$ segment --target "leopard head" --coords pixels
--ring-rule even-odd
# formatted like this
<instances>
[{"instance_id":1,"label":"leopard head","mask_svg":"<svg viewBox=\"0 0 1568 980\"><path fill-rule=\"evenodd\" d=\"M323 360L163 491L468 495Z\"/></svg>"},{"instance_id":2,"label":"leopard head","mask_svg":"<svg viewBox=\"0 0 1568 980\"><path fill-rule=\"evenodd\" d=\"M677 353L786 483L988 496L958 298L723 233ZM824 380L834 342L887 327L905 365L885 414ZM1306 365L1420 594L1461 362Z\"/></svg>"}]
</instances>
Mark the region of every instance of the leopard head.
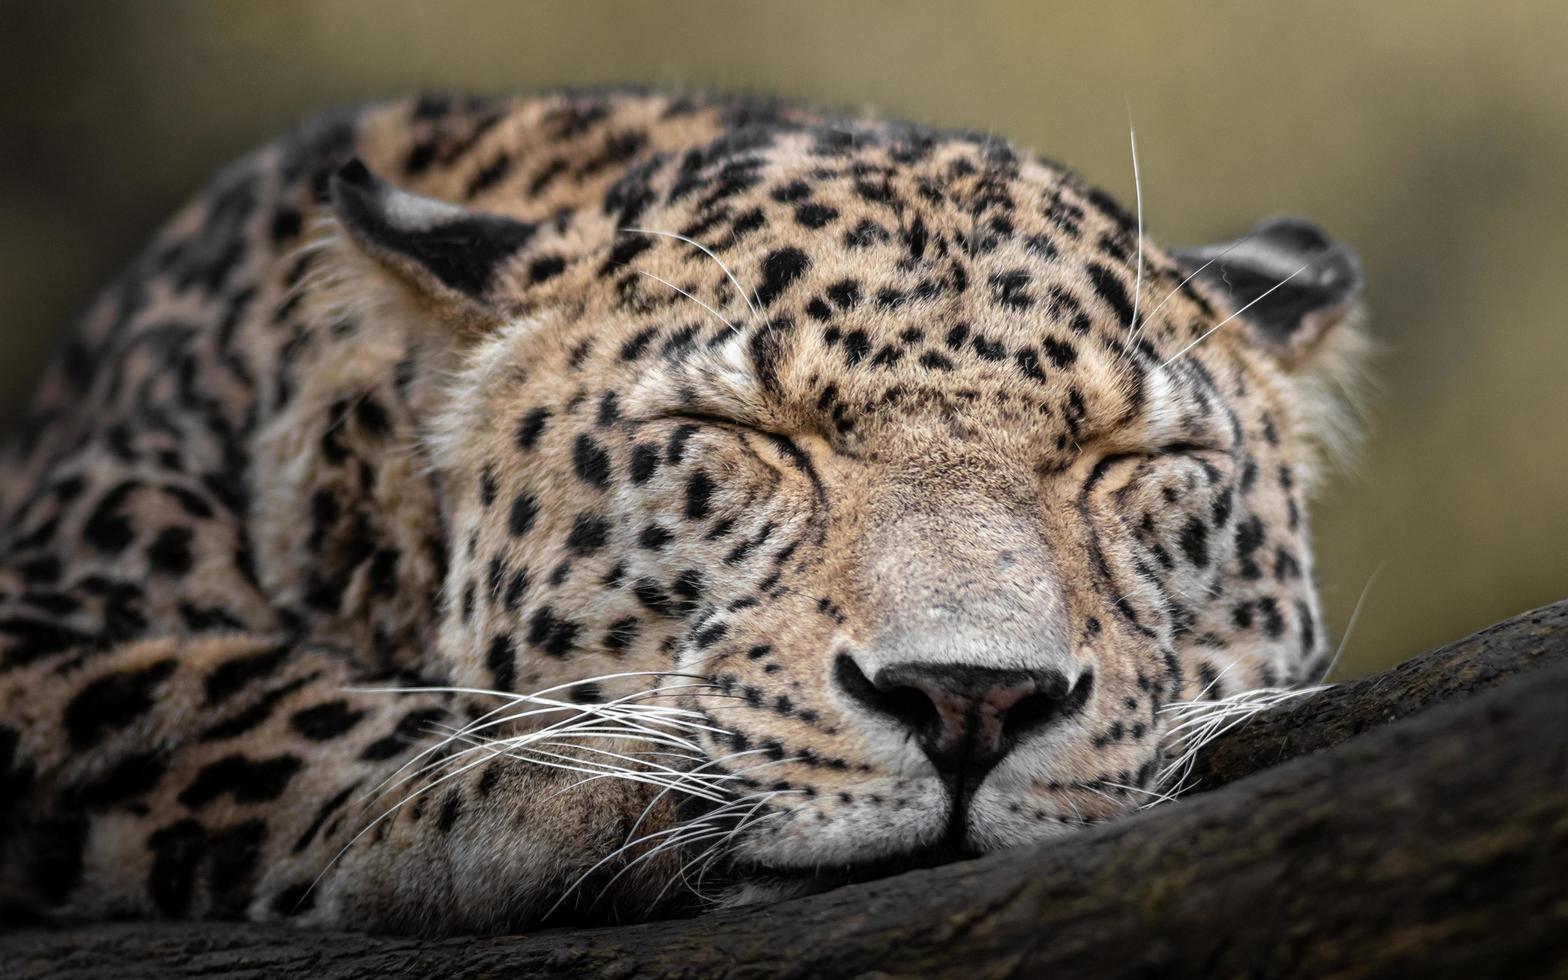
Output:
<instances>
[{"instance_id":1,"label":"leopard head","mask_svg":"<svg viewBox=\"0 0 1568 980\"><path fill-rule=\"evenodd\" d=\"M1036 841L1104 820L1160 796L1174 703L1306 682L1325 666L1325 640L1314 589L1304 498L1333 439L1336 383L1358 343L1346 321L1361 285L1356 258L1305 221L1271 220L1232 244L1169 253L1141 236L1135 218L1064 170L993 141L869 123L831 129L778 125L739 132L687 157L654 158L624 174L601 205L534 220L414 196L351 164L333 183L337 216L375 279L379 306L447 360L448 379L427 434L442 480L450 560L440 647L460 685L603 705L656 704L676 726L665 765L685 777L693 828L709 828L742 881L821 880Z\"/></svg>"}]
</instances>

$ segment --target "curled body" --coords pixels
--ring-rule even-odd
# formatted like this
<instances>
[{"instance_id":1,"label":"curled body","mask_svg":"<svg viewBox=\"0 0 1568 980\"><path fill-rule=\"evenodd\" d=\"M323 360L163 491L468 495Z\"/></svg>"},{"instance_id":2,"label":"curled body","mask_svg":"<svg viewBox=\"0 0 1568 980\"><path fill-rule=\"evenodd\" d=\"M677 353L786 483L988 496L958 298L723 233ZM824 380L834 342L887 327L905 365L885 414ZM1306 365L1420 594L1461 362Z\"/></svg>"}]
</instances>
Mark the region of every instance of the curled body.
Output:
<instances>
[{"instance_id":1,"label":"curled body","mask_svg":"<svg viewBox=\"0 0 1568 980\"><path fill-rule=\"evenodd\" d=\"M231 166L165 227L77 324L7 447L0 493L0 904L8 917L231 916L430 934L642 917L713 902L763 900L868 875L1067 835L1166 796L1190 704L1315 681L1327 660L1308 537L1306 496L1333 446L1361 340L1349 325L1361 279L1353 255L1302 220L1273 220L1232 244L1172 253L1143 238L1137 218L1063 168L988 137L742 99L626 90L496 99L420 98L319 119Z\"/></svg>"}]
</instances>

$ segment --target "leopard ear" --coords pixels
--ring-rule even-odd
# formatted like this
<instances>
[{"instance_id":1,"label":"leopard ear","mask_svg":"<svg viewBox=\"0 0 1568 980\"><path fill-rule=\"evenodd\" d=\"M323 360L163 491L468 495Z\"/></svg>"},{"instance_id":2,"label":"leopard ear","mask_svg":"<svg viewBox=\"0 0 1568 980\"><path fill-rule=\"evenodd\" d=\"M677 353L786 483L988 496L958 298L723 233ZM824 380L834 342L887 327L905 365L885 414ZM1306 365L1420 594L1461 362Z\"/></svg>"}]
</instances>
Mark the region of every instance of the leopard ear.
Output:
<instances>
[{"instance_id":1,"label":"leopard ear","mask_svg":"<svg viewBox=\"0 0 1568 980\"><path fill-rule=\"evenodd\" d=\"M1299 218L1275 218L1260 223L1247 236L1232 242L1173 251L1173 256L1255 330L1256 335L1288 364L1298 362L1319 345L1323 338L1355 311L1363 283L1361 265L1353 250L1332 240L1313 223Z\"/></svg>"},{"instance_id":2,"label":"leopard ear","mask_svg":"<svg viewBox=\"0 0 1568 980\"><path fill-rule=\"evenodd\" d=\"M470 211L455 204L409 193L377 179L357 157L341 168L331 180L331 197L338 219L360 251L403 281L441 318L460 327L477 331L502 319L501 268L533 239L538 226L497 215Z\"/></svg>"}]
</instances>

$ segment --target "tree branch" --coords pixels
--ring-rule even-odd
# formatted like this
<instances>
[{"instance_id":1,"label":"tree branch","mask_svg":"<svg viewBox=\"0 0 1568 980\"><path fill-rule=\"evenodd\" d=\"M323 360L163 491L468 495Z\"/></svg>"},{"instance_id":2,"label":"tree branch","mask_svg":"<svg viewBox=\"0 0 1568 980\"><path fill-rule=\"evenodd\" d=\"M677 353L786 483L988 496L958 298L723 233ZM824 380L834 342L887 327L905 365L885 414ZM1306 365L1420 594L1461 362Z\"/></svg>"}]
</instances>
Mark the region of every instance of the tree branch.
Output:
<instances>
[{"instance_id":1,"label":"tree branch","mask_svg":"<svg viewBox=\"0 0 1568 980\"><path fill-rule=\"evenodd\" d=\"M961 977L1050 974L1080 978L1119 976L1410 976L1540 975L1568 964L1568 723L1568 601L1513 619L1374 678L1340 686L1254 720L1209 748L1196 770L1209 792L1052 843L872 882L778 905L612 929L546 931L531 936L427 942L233 924L139 922L0 936L0 961L14 977L107 977L212 974L236 977L289 974L382 980L389 975L736 976L815 977L866 973Z\"/></svg>"}]
</instances>

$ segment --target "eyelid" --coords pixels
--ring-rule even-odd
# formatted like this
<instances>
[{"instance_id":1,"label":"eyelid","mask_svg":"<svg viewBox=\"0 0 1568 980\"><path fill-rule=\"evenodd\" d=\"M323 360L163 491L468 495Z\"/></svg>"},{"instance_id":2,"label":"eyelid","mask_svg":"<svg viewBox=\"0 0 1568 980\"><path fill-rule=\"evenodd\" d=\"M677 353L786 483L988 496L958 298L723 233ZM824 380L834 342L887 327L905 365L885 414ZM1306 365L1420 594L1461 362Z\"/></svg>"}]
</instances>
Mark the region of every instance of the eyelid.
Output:
<instances>
[{"instance_id":1,"label":"eyelid","mask_svg":"<svg viewBox=\"0 0 1568 980\"><path fill-rule=\"evenodd\" d=\"M715 414L692 410L676 410L668 413L662 417L678 421L696 422L704 424L733 426L751 428L746 423L732 418Z\"/></svg>"},{"instance_id":2,"label":"eyelid","mask_svg":"<svg viewBox=\"0 0 1568 980\"><path fill-rule=\"evenodd\" d=\"M1085 492L1093 488L1115 467L1130 461L1138 465L1163 456L1184 456L1197 458L1218 456L1227 457L1231 454L1226 450L1195 443L1172 443L1158 448L1110 453L1101 457L1095 465L1084 487Z\"/></svg>"},{"instance_id":3,"label":"eyelid","mask_svg":"<svg viewBox=\"0 0 1568 980\"><path fill-rule=\"evenodd\" d=\"M1183 443L1171 443L1157 449L1150 455L1198 455L1211 454L1226 455L1227 451L1216 446L1197 443Z\"/></svg>"}]
</instances>

